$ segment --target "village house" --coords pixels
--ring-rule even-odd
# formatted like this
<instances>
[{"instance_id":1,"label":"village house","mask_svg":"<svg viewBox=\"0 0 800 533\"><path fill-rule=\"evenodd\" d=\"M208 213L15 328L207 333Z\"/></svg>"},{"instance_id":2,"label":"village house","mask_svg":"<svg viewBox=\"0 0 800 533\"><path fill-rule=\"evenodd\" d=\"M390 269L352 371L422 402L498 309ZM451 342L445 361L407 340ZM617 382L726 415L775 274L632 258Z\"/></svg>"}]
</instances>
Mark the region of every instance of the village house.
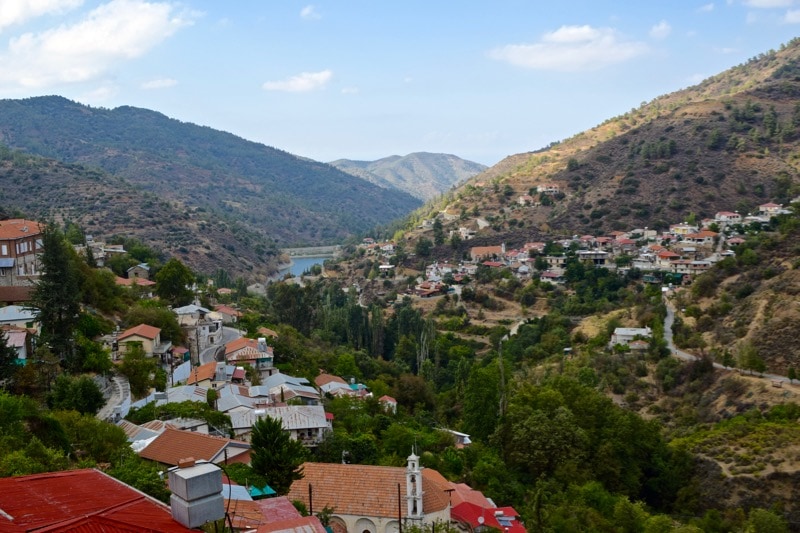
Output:
<instances>
[{"instance_id":1,"label":"village house","mask_svg":"<svg viewBox=\"0 0 800 533\"><path fill-rule=\"evenodd\" d=\"M521 195L518 199L518 203L520 206L524 206L533 205L535 201L533 197L529 195Z\"/></svg>"},{"instance_id":2,"label":"village house","mask_svg":"<svg viewBox=\"0 0 800 533\"><path fill-rule=\"evenodd\" d=\"M40 275L38 255L43 252L42 235L42 227L38 222L22 219L12 219L0 221L0 286L16 286L33 285Z\"/></svg>"},{"instance_id":3,"label":"village house","mask_svg":"<svg viewBox=\"0 0 800 533\"><path fill-rule=\"evenodd\" d=\"M731 224L737 224L742 222L742 216L737 212L721 211L716 213L714 217L714 221L722 225Z\"/></svg>"},{"instance_id":4,"label":"village house","mask_svg":"<svg viewBox=\"0 0 800 533\"><path fill-rule=\"evenodd\" d=\"M560 192L560 186L555 183L544 183L546 184L541 184L537 186L537 192L540 194L546 194L551 195L556 194Z\"/></svg>"},{"instance_id":5,"label":"village house","mask_svg":"<svg viewBox=\"0 0 800 533\"><path fill-rule=\"evenodd\" d=\"M759 214L765 216L770 217L775 216L779 214L783 211L782 205L777 203L769 202L758 206L758 210Z\"/></svg>"},{"instance_id":6,"label":"village house","mask_svg":"<svg viewBox=\"0 0 800 533\"><path fill-rule=\"evenodd\" d=\"M276 406L272 405L255 411L260 412L265 416L281 421L282 429L290 434L291 438L300 442L307 447L316 447L322 440L326 432L332 430L331 420L322 405L302 405Z\"/></svg>"},{"instance_id":7,"label":"village house","mask_svg":"<svg viewBox=\"0 0 800 533\"><path fill-rule=\"evenodd\" d=\"M0 335L5 339L6 345L16 351L16 363L23 366L28 360L30 354L32 354L32 339L33 335L31 331L26 328L12 325L0 326Z\"/></svg>"},{"instance_id":8,"label":"village house","mask_svg":"<svg viewBox=\"0 0 800 533\"><path fill-rule=\"evenodd\" d=\"M204 349L217 344L221 342L223 331L222 327L223 323L222 316L203 307L195 304L189 304L189 305L173 309L173 311L176 315L180 326L184 330L189 347L191 353L198 354Z\"/></svg>"},{"instance_id":9,"label":"village house","mask_svg":"<svg viewBox=\"0 0 800 533\"><path fill-rule=\"evenodd\" d=\"M682 223L670 225L669 229L669 233L674 234L672 235L680 236L692 233L697 233L699 229L696 225L691 225L686 222Z\"/></svg>"},{"instance_id":10,"label":"village house","mask_svg":"<svg viewBox=\"0 0 800 533\"><path fill-rule=\"evenodd\" d=\"M599 250L577 250L576 255L580 260L584 262L591 263L597 266L603 266L607 264L609 257L609 253L605 251Z\"/></svg>"},{"instance_id":11,"label":"village house","mask_svg":"<svg viewBox=\"0 0 800 533\"><path fill-rule=\"evenodd\" d=\"M4 307L0 307L0 326L14 326L22 328L33 328L38 329L37 316L33 310L25 306L15 305L9 305Z\"/></svg>"},{"instance_id":12,"label":"village house","mask_svg":"<svg viewBox=\"0 0 800 533\"><path fill-rule=\"evenodd\" d=\"M123 355L135 344L141 345L144 352L147 357L158 357L162 359L166 358L170 354L172 346L171 342L167 341L162 342L160 334L161 332L160 328L155 327L145 324L141 324L125 331L118 335L117 340L119 358Z\"/></svg>"},{"instance_id":13,"label":"village house","mask_svg":"<svg viewBox=\"0 0 800 533\"><path fill-rule=\"evenodd\" d=\"M243 365L247 364L256 369L263 375L269 376L278 371L274 366L274 351L272 347L268 345L265 337L261 337L256 340L244 337L234 340L226 344L224 354L225 359L229 364L236 365Z\"/></svg>"},{"instance_id":14,"label":"village house","mask_svg":"<svg viewBox=\"0 0 800 533\"><path fill-rule=\"evenodd\" d=\"M175 466L182 459L188 455L197 460L203 460L217 464L250 463L251 448L249 443L200 433L180 430L166 427L164 431L138 452L140 457L169 466Z\"/></svg>"},{"instance_id":15,"label":"village house","mask_svg":"<svg viewBox=\"0 0 800 533\"><path fill-rule=\"evenodd\" d=\"M141 263L127 269L127 275L128 279L140 279L149 280L150 272L150 266L146 263Z\"/></svg>"},{"instance_id":16,"label":"village house","mask_svg":"<svg viewBox=\"0 0 800 533\"><path fill-rule=\"evenodd\" d=\"M224 324L236 324L243 314L238 310L228 305L223 304L219 304L214 307L214 311L220 315Z\"/></svg>"},{"instance_id":17,"label":"village house","mask_svg":"<svg viewBox=\"0 0 800 533\"><path fill-rule=\"evenodd\" d=\"M635 328L619 327L614 330L608 347L612 348L617 345L624 345L626 346L631 342L639 338L644 338L649 339L652 335L652 331L649 327L641 328Z\"/></svg>"},{"instance_id":18,"label":"village house","mask_svg":"<svg viewBox=\"0 0 800 533\"><path fill-rule=\"evenodd\" d=\"M472 247L470 250L470 257L473 262L477 262L482 260L502 257L505 253L505 244L497 246Z\"/></svg>"}]
</instances>

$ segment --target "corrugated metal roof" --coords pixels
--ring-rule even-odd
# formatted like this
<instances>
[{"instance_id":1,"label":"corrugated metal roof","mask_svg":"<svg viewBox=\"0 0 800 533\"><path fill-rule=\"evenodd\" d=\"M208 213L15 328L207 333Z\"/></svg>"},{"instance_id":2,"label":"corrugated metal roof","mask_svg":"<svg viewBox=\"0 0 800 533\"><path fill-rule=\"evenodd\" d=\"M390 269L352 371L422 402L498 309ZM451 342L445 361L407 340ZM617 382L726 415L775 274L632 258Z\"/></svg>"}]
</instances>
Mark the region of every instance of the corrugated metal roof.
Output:
<instances>
[{"instance_id":1,"label":"corrugated metal roof","mask_svg":"<svg viewBox=\"0 0 800 533\"><path fill-rule=\"evenodd\" d=\"M161 532L166 533L191 531L173 520L167 506L147 496L99 471L92 469L83 469L0 479L0 530L4 531L79 532L93 533L97 532L112 533L132 532L149 533Z\"/></svg>"}]
</instances>

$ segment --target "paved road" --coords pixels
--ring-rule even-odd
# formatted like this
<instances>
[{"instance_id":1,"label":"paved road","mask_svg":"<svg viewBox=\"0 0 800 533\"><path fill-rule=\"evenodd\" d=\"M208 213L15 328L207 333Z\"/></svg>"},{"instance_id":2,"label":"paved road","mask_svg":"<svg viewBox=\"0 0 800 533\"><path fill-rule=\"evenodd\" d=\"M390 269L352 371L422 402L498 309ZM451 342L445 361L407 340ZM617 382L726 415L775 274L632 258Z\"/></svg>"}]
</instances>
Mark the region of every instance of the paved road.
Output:
<instances>
[{"instance_id":1,"label":"paved road","mask_svg":"<svg viewBox=\"0 0 800 533\"><path fill-rule=\"evenodd\" d=\"M203 364L216 360L218 355L220 356L223 354L217 352L222 352L224 345L243 336L241 331L237 329L225 326L224 328L219 342L201 351L200 356L200 363Z\"/></svg>"},{"instance_id":2,"label":"paved road","mask_svg":"<svg viewBox=\"0 0 800 533\"><path fill-rule=\"evenodd\" d=\"M664 323L664 338L672 355L680 359L688 361L693 361L700 358L694 354L680 349L676 347L673 341L673 335L672 328L675 319L674 312L674 308L671 302L665 298L665 303L667 312ZM768 373L763 373L758 376L770 380L791 383L787 377ZM725 367L721 364L714 362L713 366L718 369L727 370L736 370L738 369Z\"/></svg>"}]
</instances>

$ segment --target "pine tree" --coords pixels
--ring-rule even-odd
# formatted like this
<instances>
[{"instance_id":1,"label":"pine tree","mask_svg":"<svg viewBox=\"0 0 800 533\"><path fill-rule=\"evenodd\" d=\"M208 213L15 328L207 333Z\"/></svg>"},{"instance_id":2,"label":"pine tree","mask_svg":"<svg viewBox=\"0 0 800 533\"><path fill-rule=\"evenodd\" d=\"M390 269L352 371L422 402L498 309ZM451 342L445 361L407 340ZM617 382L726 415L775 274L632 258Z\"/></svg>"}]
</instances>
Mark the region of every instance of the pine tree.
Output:
<instances>
[{"instance_id":1,"label":"pine tree","mask_svg":"<svg viewBox=\"0 0 800 533\"><path fill-rule=\"evenodd\" d=\"M64 364L68 368L78 371L81 367L80 361L75 361L75 355L73 334L78 323L80 308L80 273L77 263L79 259L73 249L66 241L63 234L54 223L50 223L44 228L42 241L44 249L40 257L41 273L32 296L32 307L38 310L38 320L41 325L41 339Z\"/></svg>"}]
</instances>

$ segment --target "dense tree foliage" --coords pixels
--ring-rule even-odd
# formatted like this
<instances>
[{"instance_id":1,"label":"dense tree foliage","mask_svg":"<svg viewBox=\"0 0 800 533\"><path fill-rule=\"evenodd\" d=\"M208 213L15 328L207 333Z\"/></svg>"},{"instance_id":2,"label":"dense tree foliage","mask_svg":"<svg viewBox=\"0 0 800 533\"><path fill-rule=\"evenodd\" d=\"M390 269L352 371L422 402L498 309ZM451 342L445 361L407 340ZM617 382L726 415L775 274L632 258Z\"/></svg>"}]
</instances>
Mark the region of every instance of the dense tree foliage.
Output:
<instances>
[{"instance_id":1,"label":"dense tree foliage","mask_svg":"<svg viewBox=\"0 0 800 533\"><path fill-rule=\"evenodd\" d=\"M299 442L293 439L283 430L281 421L270 417L266 417L259 420L253 425L251 437L252 454L251 459L251 465L254 471L264 477L275 491L280 495L287 494L292 482L303 477L301 465L307 458L306 448Z\"/></svg>"}]
</instances>

